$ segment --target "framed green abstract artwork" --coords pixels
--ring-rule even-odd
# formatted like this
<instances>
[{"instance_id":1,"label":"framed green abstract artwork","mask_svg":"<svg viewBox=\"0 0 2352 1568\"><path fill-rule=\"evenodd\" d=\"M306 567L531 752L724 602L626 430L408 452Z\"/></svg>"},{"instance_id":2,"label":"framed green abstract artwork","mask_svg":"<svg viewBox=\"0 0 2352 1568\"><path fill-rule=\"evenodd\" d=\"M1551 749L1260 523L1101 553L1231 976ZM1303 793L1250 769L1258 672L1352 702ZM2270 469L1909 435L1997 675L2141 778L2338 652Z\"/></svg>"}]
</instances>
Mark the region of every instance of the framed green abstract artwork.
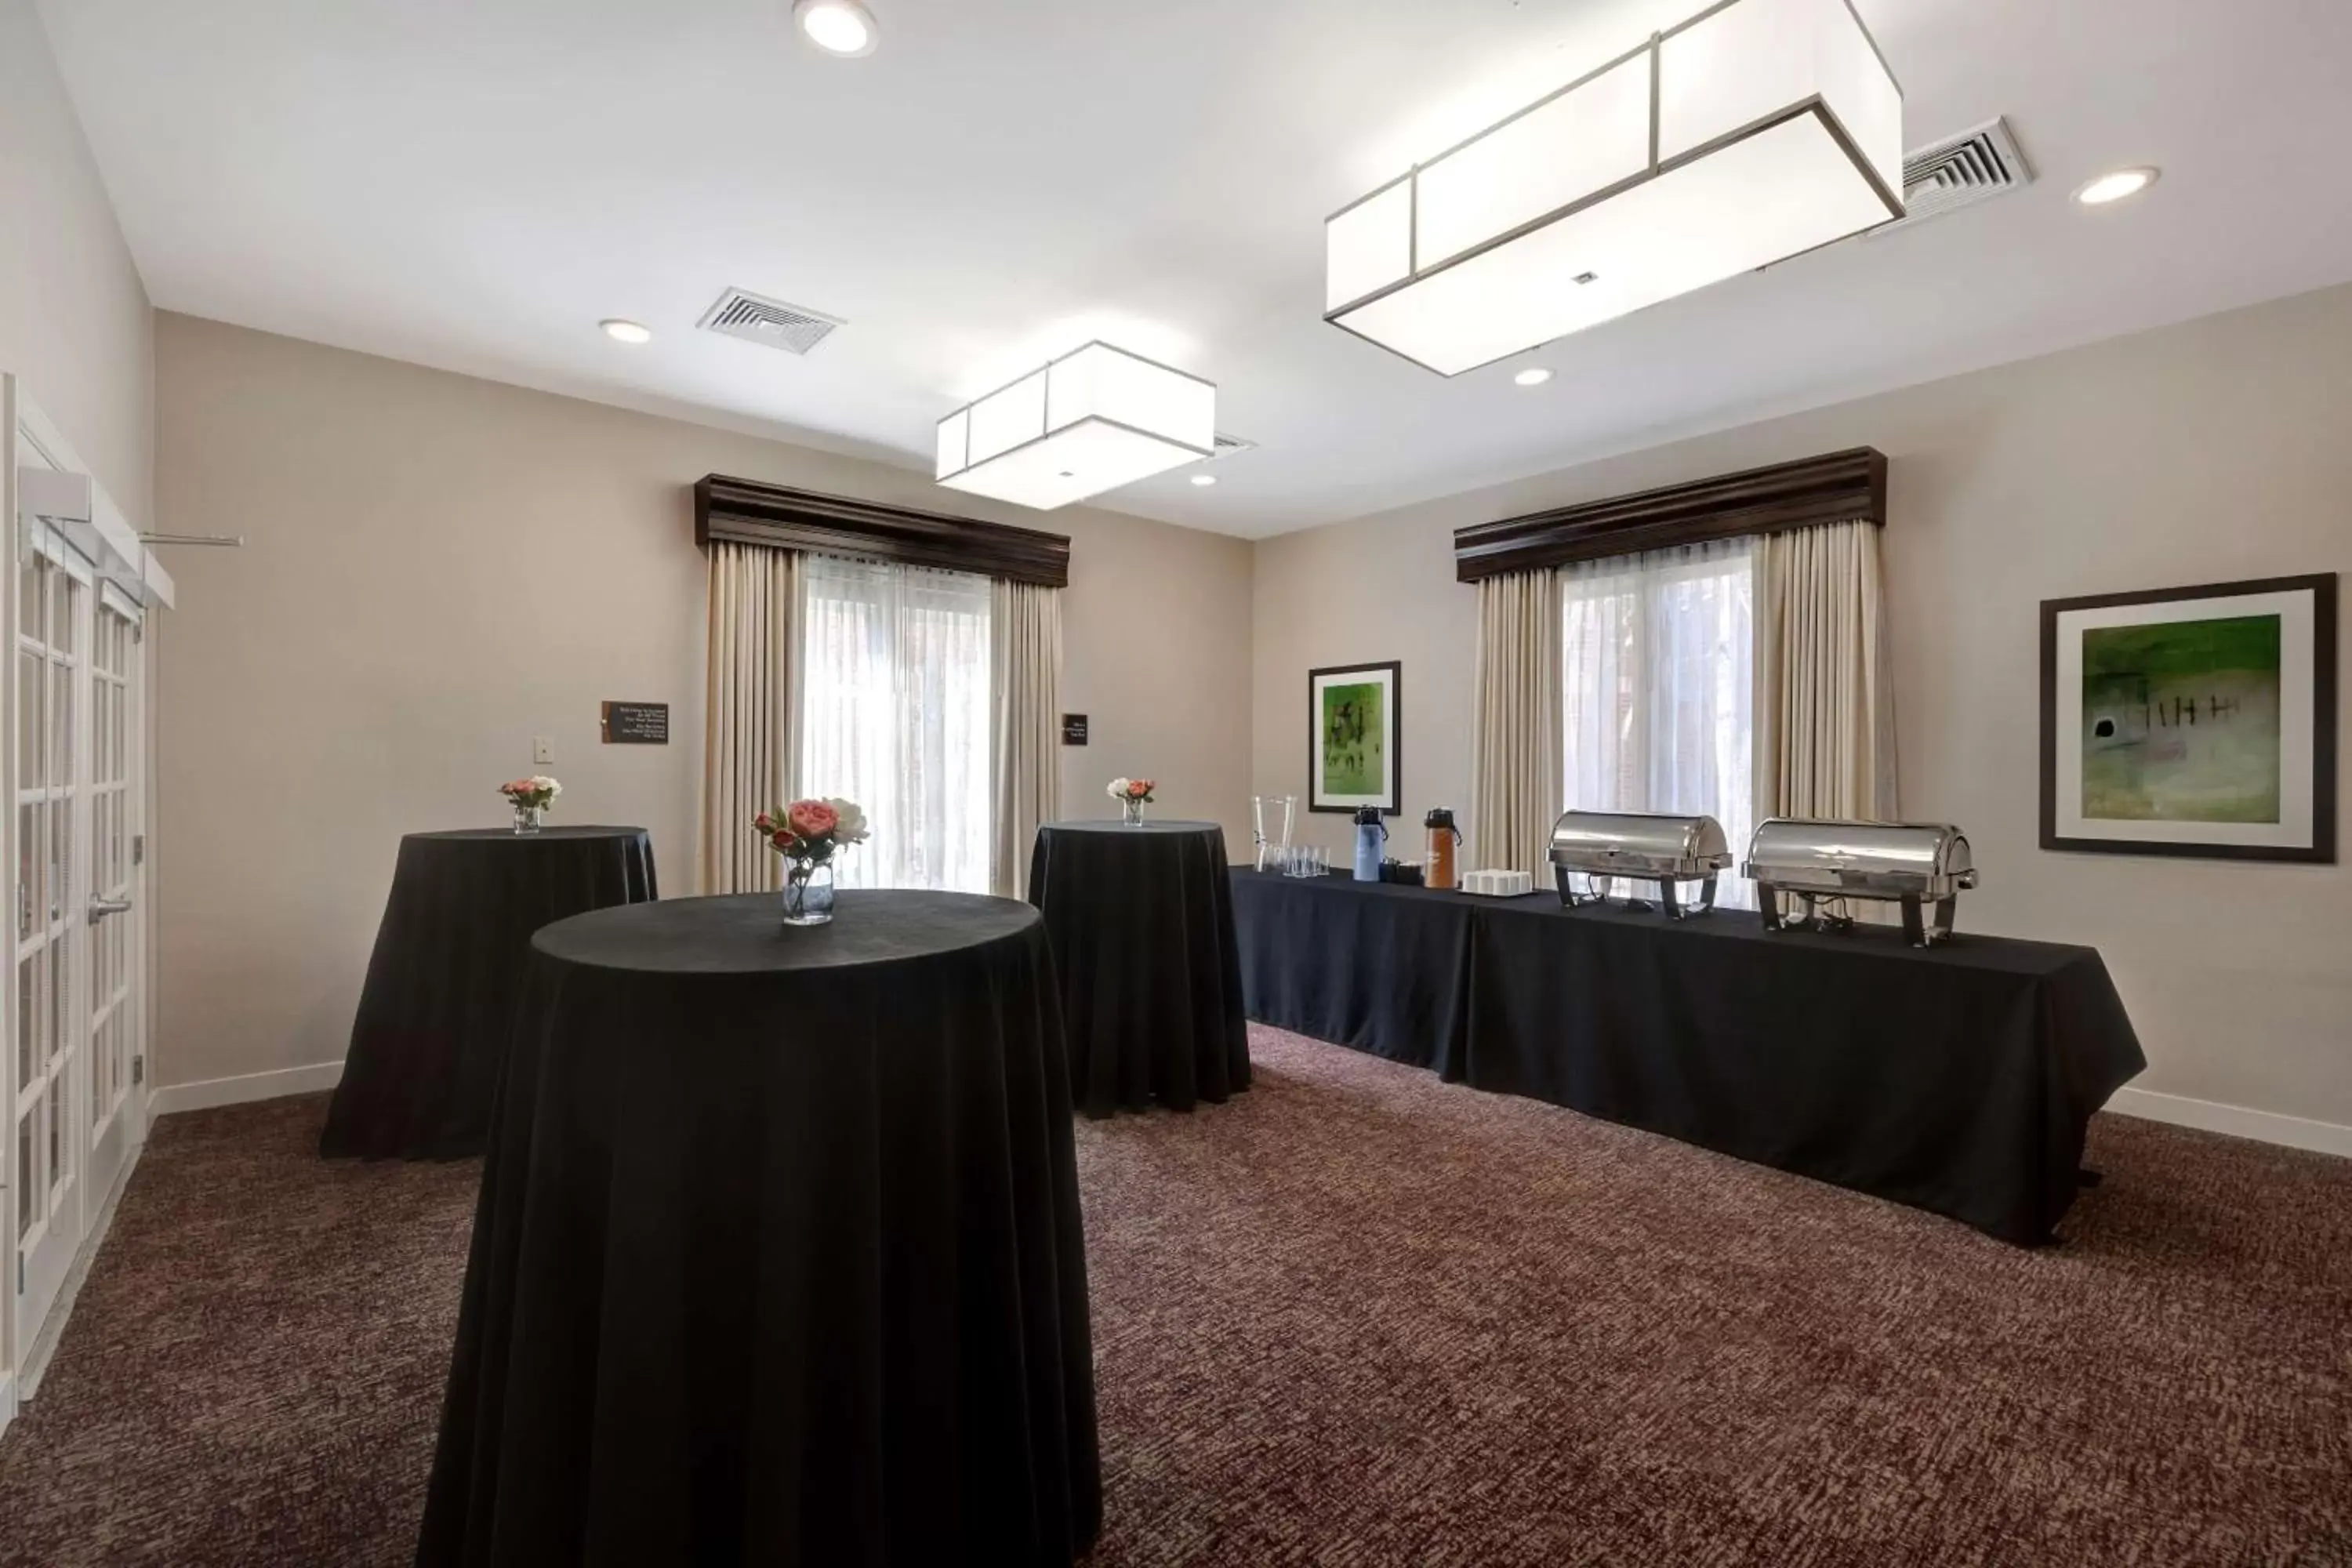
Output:
<instances>
[{"instance_id":1,"label":"framed green abstract artwork","mask_svg":"<svg viewBox=\"0 0 2352 1568\"><path fill-rule=\"evenodd\" d=\"M2331 574L2044 602L2042 607L2042 845L2050 849L2331 863L2336 858L2336 578Z\"/></svg>"},{"instance_id":2,"label":"framed green abstract artwork","mask_svg":"<svg viewBox=\"0 0 2352 1568\"><path fill-rule=\"evenodd\" d=\"M1309 809L1318 812L1351 812L1370 805L1391 816L1401 812L1400 708L1401 663L1388 663L1310 669L1310 728Z\"/></svg>"}]
</instances>

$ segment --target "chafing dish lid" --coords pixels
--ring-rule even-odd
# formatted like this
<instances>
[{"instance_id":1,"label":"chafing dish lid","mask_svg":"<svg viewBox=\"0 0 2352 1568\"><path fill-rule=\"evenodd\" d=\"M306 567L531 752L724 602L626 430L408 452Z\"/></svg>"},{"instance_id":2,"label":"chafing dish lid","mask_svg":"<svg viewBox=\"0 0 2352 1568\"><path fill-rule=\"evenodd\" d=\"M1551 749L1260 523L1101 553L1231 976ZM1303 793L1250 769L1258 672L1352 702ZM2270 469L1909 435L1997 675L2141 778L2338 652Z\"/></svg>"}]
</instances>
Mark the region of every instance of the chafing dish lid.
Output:
<instances>
[{"instance_id":1,"label":"chafing dish lid","mask_svg":"<svg viewBox=\"0 0 2352 1568\"><path fill-rule=\"evenodd\" d=\"M1772 881L1777 875L1857 873L1876 876L1906 876L1926 880L1960 878L1974 871L1968 838L1954 826L1944 824L1908 824L1773 818L1759 825L1751 840L1744 873L1759 880Z\"/></svg>"},{"instance_id":2,"label":"chafing dish lid","mask_svg":"<svg viewBox=\"0 0 2352 1568\"><path fill-rule=\"evenodd\" d=\"M1696 815L1570 810L1557 820L1552 837L1553 857L1581 860L1614 856L1674 861L1702 866L1728 867L1733 861L1723 829L1712 816Z\"/></svg>"}]
</instances>

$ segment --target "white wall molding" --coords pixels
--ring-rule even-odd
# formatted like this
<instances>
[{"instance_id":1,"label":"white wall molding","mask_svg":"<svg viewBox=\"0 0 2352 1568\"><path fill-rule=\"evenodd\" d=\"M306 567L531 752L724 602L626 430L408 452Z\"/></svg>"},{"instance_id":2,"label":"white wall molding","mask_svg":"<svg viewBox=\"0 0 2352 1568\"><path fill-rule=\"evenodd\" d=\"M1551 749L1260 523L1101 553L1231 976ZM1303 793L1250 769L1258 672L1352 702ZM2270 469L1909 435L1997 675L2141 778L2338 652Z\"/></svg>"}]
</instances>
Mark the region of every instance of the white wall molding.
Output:
<instances>
[{"instance_id":1,"label":"white wall molding","mask_svg":"<svg viewBox=\"0 0 2352 1568\"><path fill-rule=\"evenodd\" d=\"M339 1061L159 1087L150 1102L150 1118L179 1112L330 1090L339 1085L344 1064Z\"/></svg>"},{"instance_id":2,"label":"white wall molding","mask_svg":"<svg viewBox=\"0 0 2352 1568\"><path fill-rule=\"evenodd\" d=\"M2105 1108L2119 1114L2346 1157L2352 1157L2352 1127L2128 1087L2116 1090Z\"/></svg>"}]
</instances>

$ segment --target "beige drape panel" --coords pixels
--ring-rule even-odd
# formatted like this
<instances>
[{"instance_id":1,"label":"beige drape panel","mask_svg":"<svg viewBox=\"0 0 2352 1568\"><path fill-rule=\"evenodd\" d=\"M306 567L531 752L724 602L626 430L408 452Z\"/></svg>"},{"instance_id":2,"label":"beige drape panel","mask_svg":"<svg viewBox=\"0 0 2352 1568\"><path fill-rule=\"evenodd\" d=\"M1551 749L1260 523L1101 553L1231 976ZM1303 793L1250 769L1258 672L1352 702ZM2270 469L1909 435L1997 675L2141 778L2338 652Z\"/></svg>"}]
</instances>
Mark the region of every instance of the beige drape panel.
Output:
<instances>
[{"instance_id":1,"label":"beige drape panel","mask_svg":"<svg viewBox=\"0 0 2352 1568\"><path fill-rule=\"evenodd\" d=\"M1558 572L1545 569L1488 577L1478 582L1479 626L1475 687L1472 826L1472 868L1526 869L1546 882L1550 833L1560 809L1564 778L1560 734L1562 706L1561 599Z\"/></svg>"},{"instance_id":2,"label":"beige drape panel","mask_svg":"<svg viewBox=\"0 0 2352 1568\"><path fill-rule=\"evenodd\" d=\"M1757 539L1754 558L1754 763L1757 816L1893 820L1898 816L1895 724L1883 604L1879 527L1859 521L1778 533Z\"/></svg>"},{"instance_id":3,"label":"beige drape panel","mask_svg":"<svg viewBox=\"0 0 2352 1568\"><path fill-rule=\"evenodd\" d=\"M749 826L758 812L783 804L793 777L794 704L793 686L800 658L794 629L802 562L798 552L714 539L709 546L705 774L699 833L702 890L709 895L761 890L779 886L780 859L761 845Z\"/></svg>"},{"instance_id":4,"label":"beige drape panel","mask_svg":"<svg viewBox=\"0 0 2352 1568\"><path fill-rule=\"evenodd\" d=\"M1059 816L1059 676L1063 660L1060 589L996 579L993 583L991 616L994 837L991 858L992 892L1004 897L1025 897L1031 852L1038 826Z\"/></svg>"}]
</instances>

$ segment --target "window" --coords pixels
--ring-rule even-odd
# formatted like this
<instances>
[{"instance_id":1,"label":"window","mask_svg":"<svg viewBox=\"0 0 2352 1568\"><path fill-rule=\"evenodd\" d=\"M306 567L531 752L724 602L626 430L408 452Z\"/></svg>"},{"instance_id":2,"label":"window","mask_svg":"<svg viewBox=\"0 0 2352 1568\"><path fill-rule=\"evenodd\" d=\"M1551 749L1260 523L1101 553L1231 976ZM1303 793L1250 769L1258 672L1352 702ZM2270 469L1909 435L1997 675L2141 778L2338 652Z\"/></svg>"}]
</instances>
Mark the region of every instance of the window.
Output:
<instances>
[{"instance_id":1,"label":"window","mask_svg":"<svg viewBox=\"0 0 2352 1568\"><path fill-rule=\"evenodd\" d=\"M1754 826L1751 710L1753 570L1749 541L1733 540L1571 565L1563 572L1564 799L1579 809L1703 813L1717 818L1735 854L1743 851ZM1719 889L1719 902L1752 905L1752 890L1734 877Z\"/></svg>"},{"instance_id":2,"label":"window","mask_svg":"<svg viewBox=\"0 0 2352 1568\"><path fill-rule=\"evenodd\" d=\"M799 795L847 796L866 809L872 837L836 863L836 879L845 887L916 887L986 893L991 887L991 583L985 576L810 555L805 558L800 681Z\"/></svg>"}]
</instances>

